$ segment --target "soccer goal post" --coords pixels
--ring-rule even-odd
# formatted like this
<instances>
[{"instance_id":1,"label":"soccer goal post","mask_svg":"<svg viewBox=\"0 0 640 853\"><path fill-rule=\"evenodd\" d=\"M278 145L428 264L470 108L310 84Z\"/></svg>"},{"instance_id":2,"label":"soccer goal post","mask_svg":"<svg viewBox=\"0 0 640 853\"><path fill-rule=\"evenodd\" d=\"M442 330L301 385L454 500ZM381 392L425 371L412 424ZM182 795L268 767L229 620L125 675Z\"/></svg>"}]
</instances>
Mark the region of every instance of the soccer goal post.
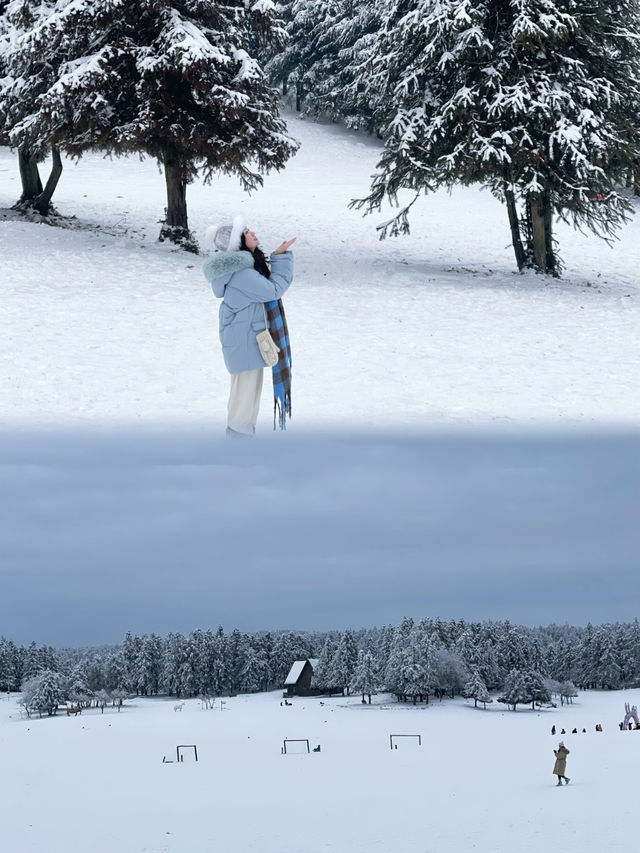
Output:
<instances>
[{"instance_id":1,"label":"soccer goal post","mask_svg":"<svg viewBox=\"0 0 640 853\"><path fill-rule=\"evenodd\" d=\"M395 747L397 750L397 744L394 744L394 739L405 738L418 739L418 744L420 747L422 742L420 734L390 734L390 747L392 751Z\"/></svg>"}]
</instances>

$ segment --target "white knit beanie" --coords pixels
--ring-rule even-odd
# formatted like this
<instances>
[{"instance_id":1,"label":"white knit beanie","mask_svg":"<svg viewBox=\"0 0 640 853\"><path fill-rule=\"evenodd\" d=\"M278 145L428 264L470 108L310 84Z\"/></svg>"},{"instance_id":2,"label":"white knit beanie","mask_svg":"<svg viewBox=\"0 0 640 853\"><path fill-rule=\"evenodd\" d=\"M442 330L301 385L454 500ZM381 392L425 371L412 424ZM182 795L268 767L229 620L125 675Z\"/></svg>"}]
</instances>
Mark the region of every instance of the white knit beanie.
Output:
<instances>
[{"instance_id":1,"label":"white knit beanie","mask_svg":"<svg viewBox=\"0 0 640 853\"><path fill-rule=\"evenodd\" d=\"M241 244L241 237L245 227L245 222L244 217L240 215L236 215L233 220L233 224L227 224L219 226L210 226L206 232L208 238L213 241L217 249L221 251L239 251Z\"/></svg>"}]
</instances>

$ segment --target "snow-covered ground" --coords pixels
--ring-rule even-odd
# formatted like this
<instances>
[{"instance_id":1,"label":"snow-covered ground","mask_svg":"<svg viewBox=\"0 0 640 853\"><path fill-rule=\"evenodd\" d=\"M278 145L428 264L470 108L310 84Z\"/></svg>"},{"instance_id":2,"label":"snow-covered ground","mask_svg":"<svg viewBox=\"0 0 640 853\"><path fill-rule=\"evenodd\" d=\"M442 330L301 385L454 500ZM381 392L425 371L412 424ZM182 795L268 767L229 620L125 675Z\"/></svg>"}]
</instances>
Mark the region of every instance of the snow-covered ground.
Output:
<instances>
[{"instance_id":1,"label":"snow-covered ground","mask_svg":"<svg viewBox=\"0 0 640 853\"><path fill-rule=\"evenodd\" d=\"M495 702L484 711L459 698L415 707L397 706L389 696L374 697L372 706L362 706L359 697L295 699L291 708L280 705L280 693L232 697L205 711L198 699L188 700L181 711L174 710L175 699L132 699L121 712L90 710L79 716L24 720L14 699L0 698L0 741L3 779L1 853L90 853L110 850L131 853L426 853L538 853L544 849L582 853L638 853L638 802L640 731L619 731L625 703L640 704L639 689L613 692L580 694L571 706L548 710L519 709L515 714ZM552 724L567 731L569 785L558 789L552 772L559 737L550 735ZM311 748L321 745L321 753L280 754L284 738L308 738ZM163 763L163 756L174 760L178 744L196 744L198 763L187 748L183 763ZM398 750L389 749L390 734L421 734L422 746L412 739L398 740Z\"/></svg>"},{"instance_id":2,"label":"snow-covered ground","mask_svg":"<svg viewBox=\"0 0 640 853\"><path fill-rule=\"evenodd\" d=\"M378 142L336 127L318 125L290 116L290 131L303 145L283 173L271 175L253 198L242 194L235 179L221 178L208 188L196 183L188 191L191 226L202 236L207 225L243 211L269 251L285 238L297 235L295 283L285 300L293 344L294 372L293 429L348 427L356 429L477 423L604 423L637 421L639 232L637 220L629 223L613 247L558 224L557 234L568 269L562 281L515 273L505 210L489 193L467 187L425 198L414 209L411 238L378 242L374 225L388 214L366 217L346 207L351 198L366 195L379 148ZM0 411L5 422L118 421L205 419L217 430L224 422L228 383L217 340L217 303L201 273L201 259L156 243L164 202L164 179L153 162L88 155L76 165L68 161L54 200L61 214L78 217L76 231L6 219L0 222L3 273L0 324ZM15 155L4 147L0 151L0 208L8 208L20 194ZM262 428L269 430L269 405L264 406Z\"/></svg>"}]
</instances>

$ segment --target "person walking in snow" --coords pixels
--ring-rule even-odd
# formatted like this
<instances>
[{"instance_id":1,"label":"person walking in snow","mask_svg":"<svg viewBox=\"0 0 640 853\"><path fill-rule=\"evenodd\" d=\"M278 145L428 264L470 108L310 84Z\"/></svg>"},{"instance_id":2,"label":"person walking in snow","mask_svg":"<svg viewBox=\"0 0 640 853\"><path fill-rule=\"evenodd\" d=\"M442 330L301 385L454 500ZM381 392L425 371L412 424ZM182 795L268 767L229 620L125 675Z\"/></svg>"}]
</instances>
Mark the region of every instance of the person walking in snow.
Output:
<instances>
[{"instance_id":1,"label":"person walking in snow","mask_svg":"<svg viewBox=\"0 0 640 853\"><path fill-rule=\"evenodd\" d=\"M203 271L217 297L222 299L219 314L219 331L225 365L231 376L231 386L228 406L227 435L231 437L249 437L254 435L259 411L265 363L255 336L267 328L279 350L277 363L272 368L274 395L274 429L277 421L281 429L285 429L287 416L291 416L291 356L288 331L281 297L291 285L293 277L293 255L289 250L296 238L284 241L271 255L269 264L259 245L259 238L246 225L243 217L235 216L232 223L208 229L208 234L219 251L204 263Z\"/></svg>"},{"instance_id":2,"label":"person walking in snow","mask_svg":"<svg viewBox=\"0 0 640 853\"><path fill-rule=\"evenodd\" d=\"M553 751L556 759L553 772L558 778L557 786L562 786L562 779L565 779L565 784L569 784L570 778L565 775L566 767L566 760L570 752L561 740L558 749Z\"/></svg>"}]
</instances>

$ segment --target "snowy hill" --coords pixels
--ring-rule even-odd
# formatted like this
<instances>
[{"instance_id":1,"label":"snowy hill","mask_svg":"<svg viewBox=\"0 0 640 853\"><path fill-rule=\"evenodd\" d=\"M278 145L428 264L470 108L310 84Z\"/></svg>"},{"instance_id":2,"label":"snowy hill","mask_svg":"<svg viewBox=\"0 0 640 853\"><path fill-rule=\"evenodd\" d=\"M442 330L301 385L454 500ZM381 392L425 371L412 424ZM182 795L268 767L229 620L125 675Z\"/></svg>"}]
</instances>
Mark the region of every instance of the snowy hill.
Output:
<instances>
[{"instance_id":1,"label":"snowy hill","mask_svg":"<svg viewBox=\"0 0 640 853\"><path fill-rule=\"evenodd\" d=\"M80 716L22 720L15 700L0 699L0 735L6 771L0 853L57 853L120 850L130 853L317 853L458 853L469 850L496 853L533 853L554 849L583 853L631 853L637 849L637 802L640 732L618 730L626 702L640 704L640 691L636 690L580 694L572 705L546 710L510 712L496 703L484 711L461 699L400 708L389 696L374 697L372 706L362 706L359 697L295 699L291 707L281 706L279 693L232 697L206 711L196 698L175 711L176 700L136 698L121 711L91 709ZM567 766L570 784L558 789L552 771L559 737L550 735L554 723L570 750ZM321 752L307 754L305 745L289 744L292 754L282 755L283 738L308 738L310 749L320 745ZM163 764L163 758L175 759L178 744L197 745L198 763L187 748L182 763ZM397 740L398 749L390 750L389 734L421 734L421 746L413 739Z\"/></svg>"},{"instance_id":2,"label":"snowy hill","mask_svg":"<svg viewBox=\"0 0 640 853\"><path fill-rule=\"evenodd\" d=\"M637 222L631 222L613 247L559 225L557 232L567 271L562 281L516 274L505 210L489 194L470 187L425 198L415 207L410 238L378 242L374 225L385 216L364 218L346 207L350 199L366 194L379 149L377 142L337 127L314 124L289 116L290 131L303 145L284 172L272 175L252 198L242 195L235 180L222 178L210 187L189 187L190 222L202 239L206 226L243 210L267 250L295 235L296 280L286 300L294 357L294 429L343 425L354 428L482 422L630 423L636 416L639 244ZM206 419L223 426L228 383L217 340L217 303L201 273L202 260L155 243L164 203L164 181L154 162L134 159L108 160L92 154L75 165L68 161L54 202L62 215L78 217L73 231L15 221L5 209L0 234L4 270L0 407L6 419L45 423L68 420L131 421L166 419ZM0 208L8 208L17 198L19 183L14 153L0 148Z\"/></svg>"}]
</instances>

